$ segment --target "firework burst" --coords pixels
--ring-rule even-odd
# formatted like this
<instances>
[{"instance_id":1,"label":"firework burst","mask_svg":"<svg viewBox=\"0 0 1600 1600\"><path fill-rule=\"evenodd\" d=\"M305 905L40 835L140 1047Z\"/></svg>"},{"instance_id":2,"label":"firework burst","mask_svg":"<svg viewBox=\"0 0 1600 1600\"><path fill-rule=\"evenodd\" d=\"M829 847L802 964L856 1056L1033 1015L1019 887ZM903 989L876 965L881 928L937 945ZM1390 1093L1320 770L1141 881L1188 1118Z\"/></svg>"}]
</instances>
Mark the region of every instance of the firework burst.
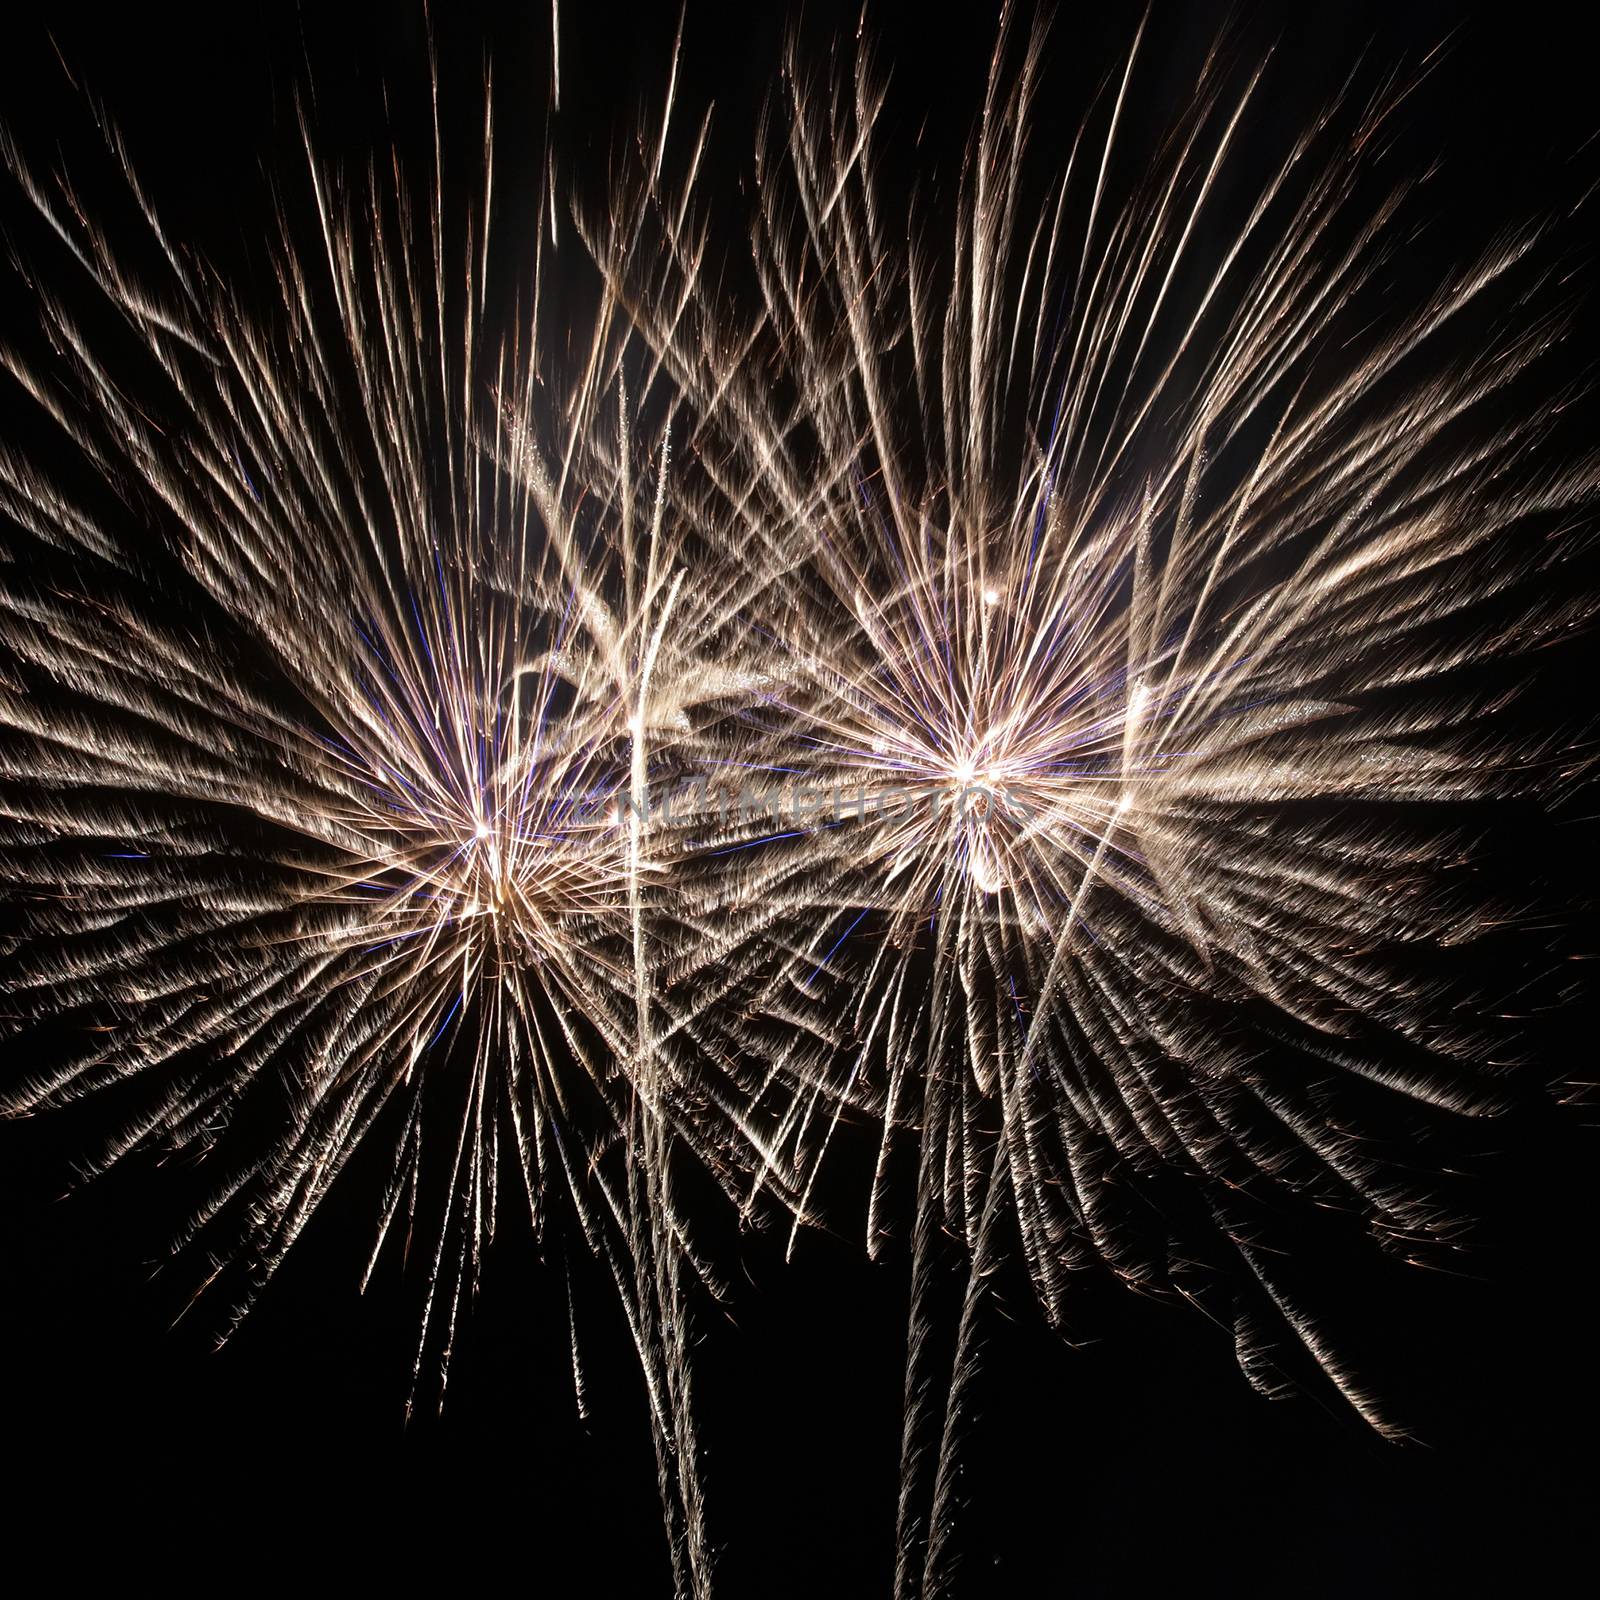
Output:
<instances>
[{"instance_id":1,"label":"firework burst","mask_svg":"<svg viewBox=\"0 0 1600 1600\"><path fill-rule=\"evenodd\" d=\"M570 1197L581 1232L615 1272L648 1382L678 1587L699 1590L707 1564L684 1351L688 1230L676 1210L670 1169L679 1144L724 1183L751 1164L740 931L673 854L716 824L683 802L663 829L649 800L688 760L714 760L723 705L747 701L758 678L731 621L762 581L735 553L708 547L692 481L671 477L671 409L647 371L630 390L627 332L614 304L595 296L586 348L539 303L558 207L541 196L537 256L503 295L491 270L493 118L485 121L478 208L449 216L436 171L427 208L371 168L363 185L318 162L304 122L309 203L281 200L271 314L253 314L167 238L115 135L108 144L144 230L111 246L63 175L39 175L9 141L4 156L45 238L70 256L72 272L29 273L41 314L42 354L6 351L3 364L95 472L76 496L17 449L0 453L0 498L13 529L1 607L5 869L24 913L6 971L10 1029L22 1039L76 1041L6 1093L16 1115L130 1084L143 1100L92 1169L151 1144L202 1158L212 1192L185 1229L246 1309L361 1147L386 1140L393 1152L373 1261L399 1218L408 1252L431 1240L417 1372L432 1350L442 1388L458 1311L508 1203L546 1229L552 1177ZM97 356L95 339L117 344L137 381Z\"/></svg>"},{"instance_id":2,"label":"firework burst","mask_svg":"<svg viewBox=\"0 0 1600 1600\"><path fill-rule=\"evenodd\" d=\"M1180 1293L1235 1329L1241 1366L1263 1392L1282 1392L1294 1367L1271 1330L1285 1325L1365 1418L1393 1432L1315 1317L1274 1267L1269 1195L1288 1188L1361 1211L1385 1246L1416 1257L1451 1236L1432 1186L1380 1165L1341 1111L1341 1078L1365 1079L1424 1105L1477 1116L1509 1102L1511 1044L1432 954L1495 927L1499 911L1453 889L1462 828L1413 826L1409 806L1539 791L1560 779L1559 748L1508 732L1509 672L1485 690L1484 664L1513 661L1587 618L1591 601L1550 581L1588 526L1597 463L1543 450L1561 406L1537 375L1564 322L1536 230L1508 234L1402 311L1386 300L1385 269L1404 234L1411 184L1372 191L1403 81L1343 94L1253 190L1237 226L1236 149L1264 79L1212 59L1186 106L1147 148L1124 157L1139 42L1051 186L1038 185L1025 149L1044 43L1006 22L962 175L954 247L938 248L876 177L886 94L864 47L831 83L793 52L757 174L754 319L703 291L704 238L687 203L662 212L651 281L631 291L655 347L695 406L696 440L748 528L789 530L807 548L770 620L783 703L771 763L832 803L766 835L791 936L777 960L794 1007L837 1047L793 1060L794 1110L776 1143L803 1202L839 1119L868 1113L884 1130L866 1237L874 1251L895 1220L893 1148L915 1141L917 1220L899 1591L941 1592L979 1288L1013 1226L1044 1308L1062 1324L1074 1269L1101 1261L1135 1286ZM925 1309L932 1239L941 1227L965 1241L976 1266L948 1383L939 1381ZM1209 1216L1207 1245L1160 1199L1175 1176ZM1115 173L1138 173L1118 203Z\"/></svg>"}]
</instances>

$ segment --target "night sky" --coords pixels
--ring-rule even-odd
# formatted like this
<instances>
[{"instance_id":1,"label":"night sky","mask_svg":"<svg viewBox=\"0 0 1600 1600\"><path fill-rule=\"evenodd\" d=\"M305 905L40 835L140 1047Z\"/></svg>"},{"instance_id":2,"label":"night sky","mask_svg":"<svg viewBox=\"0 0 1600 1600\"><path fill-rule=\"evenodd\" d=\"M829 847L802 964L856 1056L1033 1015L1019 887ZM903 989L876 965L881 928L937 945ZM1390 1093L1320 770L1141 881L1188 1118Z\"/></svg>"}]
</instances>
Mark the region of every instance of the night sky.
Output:
<instances>
[{"instance_id":1,"label":"night sky","mask_svg":"<svg viewBox=\"0 0 1600 1600\"><path fill-rule=\"evenodd\" d=\"M1594 795L1577 795L1553 815L1511 805L1484 817L1485 873L1528 909L1526 924L1477 959L1524 972L1541 1004L1524 1106L1501 1121L1440 1130L1380 1108L1377 1135L1418 1161L1457 1169L1440 1190L1476 1220L1457 1277L1378 1260L1339 1218L1306 1220L1297 1272L1315 1277L1363 1373L1417 1439L1386 1445L1327 1391L1269 1405L1238 1374L1229 1338L1190 1312L1084 1274L1073 1348L1043 1327L1023 1275L998 1278L967 1462L961 1595L1402 1595L1569 1592L1568 1562L1591 1563L1596 1426L1595 1115L1539 1095L1541 1079L1592 1076L1598 1012L1567 956L1592 948ZM464 1320L443 1412L404 1417L420 1276L389 1254L365 1296L358 1293L383 1171L359 1158L233 1342L213 1350L224 1307L192 1298L199 1267L165 1252L192 1188L147 1156L68 1195L73 1160L106 1126L97 1105L0 1126L0 1422L9 1562L59 1584L108 1561L126 1582L226 1590L271 1570L293 1585L478 1584L546 1595L668 1593L640 1378L607 1279L578 1253L540 1261L525 1228L497 1237L478 1304ZM312 84L321 150L354 159L392 138L405 158L427 154L426 26L421 5L96 8L66 3L10 21L0 74L0 116L29 153L89 151L94 125L62 64L112 112L170 232L212 259L250 303L271 215L268 175L299 160L292 96ZM869 1266L854 1235L807 1234L786 1267L783 1234L741 1237L708 1202L705 1235L734 1267L730 1303L699 1306L698 1400L721 1594L750 1597L887 1595L891 1568L905 1341L906 1250ZM1427 189L1433 222L1396 266L1399 282L1424 282L1510 222L1567 209L1600 172L1592 52L1560 8L1353 5L1244 8L1240 50L1279 41L1275 93L1246 133L1265 152L1313 112L1358 61L1415 63L1448 36L1451 47L1400 118L1400 164L1441 163ZM596 3L563 14L561 145L603 180L612 152L662 95L676 12ZM980 95L994 17L981 5L937 25L926 7L871 6L896 124L909 133L899 159L952 179ZM447 128L475 129L481 61L492 57L502 120L498 176L510 207L533 192L550 54L543 6L441 6L435 20ZM782 8L689 3L679 105L717 103L714 182L736 196L783 37ZM1034 159L1071 132L1102 75L1120 64L1140 7L1117 4L1058 13ZM1164 80L1179 94L1227 12L1210 4L1155 9L1143 113L1154 116ZM1593 713L1594 641L1577 640L1530 668L1527 715L1552 721ZM567 1275L571 1275L592 1416L576 1416L569 1358ZM1596 306L1557 358L1573 380L1594 375ZM811 3L804 24L816 55L854 11ZM5 268L0 335L29 323L29 297ZM1594 279L1582 225L1568 225L1564 271ZM6 438L38 432L14 389L0 403Z\"/></svg>"}]
</instances>

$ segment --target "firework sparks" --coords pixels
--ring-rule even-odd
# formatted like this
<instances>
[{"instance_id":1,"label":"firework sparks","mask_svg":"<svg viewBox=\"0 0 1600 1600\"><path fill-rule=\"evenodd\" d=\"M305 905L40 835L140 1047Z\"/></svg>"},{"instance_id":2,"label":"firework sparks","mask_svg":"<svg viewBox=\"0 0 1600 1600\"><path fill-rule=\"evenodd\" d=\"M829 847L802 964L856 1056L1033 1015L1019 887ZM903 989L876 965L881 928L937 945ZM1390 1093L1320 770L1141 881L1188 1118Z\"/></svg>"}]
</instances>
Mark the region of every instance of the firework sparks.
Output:
<instances>
[{"instance_id":1,"label":"firework sparks","mask_svg":"<svg viewBox=\"0 0 1600 1600\"><path fill-rule=\"evenodd\" d=\"M439 1192L417 1366L435 1351L442 1386L459 1308L507 1203L525 1204L542 1231L551 1177L570 1193L583 1234L616 1272L650 1389L678 1587L701 1590L707 1563L684 1349L688 1236L667 1171L679 1142L724 1182L751 1162L741 1059L740 933L686 874L672 884L671 854L702 829L690 807L665 831L652 820L648 788L717 749L718 706L752 692L733 619L762 582L749 566L707 544L688 483L669 485L672 412L647 381L630 397L623 321L604 301L576 358L541 343L543 263L516 284L511 335L492 342L482 330L506 306L491 285L492 117L484 123L481 206L468 217L457 270L437 173L428 210L370 176L364 191L318 163L307 129L310 239L283 208L273 316L252 317L169 242L114 136L109 147L140 208L147 237L110 247L63 176L39 176L9 142L4 155L33 211L93 292L86 315L36 277L48 361L9 351L4 364L112 491L77 501L15 450L0 455L3 508L22 536L0 596L7 872L29 908L7 975L13 1026L84 1043L7 1093L20 1115L133 1081L148 1097L96 1166L150 1143L205 1156L215 1189L184 1234L210 1251L214 1279L242 1263L241 1316L365 1140L393 1141L374 1264L396 1219L410 1242L429 1193ZM111 375L84 330L107 316L136 341L142 385ZM125 265L142 247L158 264L149 282ZM553 401L563 357L577 378Z\"/></svg>"},{"instance_id":2,"label":"firework sparks","mask_svg":"<svg viewBox=\"0 0 1600 1600\"><path fill-rule=\"evenodd\" d=\"M23 541L0 589L4 860L27 908L7 977L18 1025L84 1041L7 1097L23 1113L132 1081L149 1094L103 1160L152 1143L206 1154L216 1189L190 1228L224 1274L243 1240L248 1305L364 1141L393 1140L378 1239L413 1231L432 1162L445 1173L417 1359L447 1362L457 1314L513 1187L544 1228L553 1177L617 1281L645 1373L679 1592L710 1584L690 1389L689 1279L716 1282L673 1191L675 1153L688 1152L750 1217L771 1198L798 1228L823 1216L816 1179L845 1118L882 1130L865 1231L876 1253L900 1216L897 1150L914 1143L913 1282L897 1591L941 1593L982 1285L1013 1227L1042 1306L1063 1325L1074 1271L1104 1263L1133 1286L1182 1294L1231 1327L1245 1374L1267 1394L1288 1386L1282 1325L1375 1427L1391 1426L1273 1262L1263 1198L1286 1188L1353 1207L1402 1252L1449 1238L1429 1188L1378 1165L1340 1116L1343 1077L1462 1114L1493 1112L1506 1098L1494 1028L1416 952L1472 940L1499 913L1446 891L1461 831L1407 827L1404 806L1543 789L1549 752L1517 743L1463 664L1514 660L1590 612L1546 582L1588 520L1596 463L1541 459L1549 413L1526 401L1562 320L1545 305L1536 233L1510 235L1408 310L1384 304L1383 262L1410 204L1405 182L1372 200L1365 165L1404 91L1343 95L1237 209L1236 147L1263 80L1213 63L1116 201L1140 46L1047 185L1025 154L1044 35L1019 38L1007 14L945 250L902 221L875 167L885 99L864 45L838 84L817 82L794 51L756 175L754 319L726 300L699 197L708 133L698 129L671 199L668 128L639 143L640 183L576 230L604 284L577 355L544 344L546 260L526 264L511 328L491 269L493 121L467 226L377 180L352 188L310 156L312 234L283 216L271 317L252 317L169 242L114 138L157 271L137 279L69 187L4 151L31 209L142 362L141 383L112 372L83 315L35 279L49 358L0 358L111 492L76 498L17 450L0 450L0 503ZM928 1306L939 1229L963 1241L973 1268L952 1363L939 1373ZM266 1101L269 1138L238 1137L239 1107ZM558 209L548 162L537 211L553 250ZM1174 1181L1205 1215L1201 1226L1161 1210Z\"/></svg>"},{"instance_id":3,"label":"firework sparks","mask_svg":"<svg viewBox=\"0 0 1600 1600\"><path fill-rule=\"evenodd\" d=\"M1473 939L1497 914L1444 892L1460 837L1408 828L1405 805L1538 790L1555 768L1504 732L1504 696L1463 687L1462 664L1515 658L1588 615L1588 596L1553 597L1544 580L1587 525L1596 462L1538 462L1551 399L1513 400L1562 326L1559 311L1530 315L1537 233L1510 234L1404 314L1382 304L1385 250L1409 199L1405 182L1371 202L1363 180L1404 85L1363 100L1349 89L1267 178L1221 248L1219 191L1263 74L1238 85L1217 60L1148 154L1126 205L1110 189L1140 47L1052 189L1040 190L1024 150L1043 46L1003 25L979 130L963 167L954 249L933 250L875 175L884 92L862 45L852 74L820 83L792 52L782 113L757 169L759 316L741 322L703 287L704 240L686 203L661 209L659 250L631 300L698 417L695 438L751 530L786 529L803 549L770 624L784 700L773 757L818 790L875 796L769 847L793 938L779 958L796 1002L849 1017L823 1073L797 1058L785 1156L804 1201L838 1118L852 1107L881 1119L884 1143L866 1234L874 1251L894 1215L892 1146L920 1142L900 1592L941 1590L976 1297L1010 1212L1046 1312L1063 1321L1072 1269L1101 1260L1132 1284L1206 1298L1186 1263L1207 1247L1140 1223L1127 1197L1176 1172L1209 1208L1217 1242L1242 1265L1231 1316L1245 1373L1269 1394L1287 1382L1266 1327L1276 1315L1370 1423L1390 1428L1319 1322L1277 1278L1254 1197L1278 1184L1352 1204L1387 1244L1409 1253L1449 1232L1427 1185L1379 1167L1329 1104L1330 1070L1460 1114L1490 1113L1506 1101L1494 1029L1413 954ZM976 1268L949 1386L933 1372L922 1304L926 1243L941 1226L966 1241ZM1513 619L1480 621L1491 596ZM942 1425L922 1412L948 1389Z\"/></svg>"}]
</instances>

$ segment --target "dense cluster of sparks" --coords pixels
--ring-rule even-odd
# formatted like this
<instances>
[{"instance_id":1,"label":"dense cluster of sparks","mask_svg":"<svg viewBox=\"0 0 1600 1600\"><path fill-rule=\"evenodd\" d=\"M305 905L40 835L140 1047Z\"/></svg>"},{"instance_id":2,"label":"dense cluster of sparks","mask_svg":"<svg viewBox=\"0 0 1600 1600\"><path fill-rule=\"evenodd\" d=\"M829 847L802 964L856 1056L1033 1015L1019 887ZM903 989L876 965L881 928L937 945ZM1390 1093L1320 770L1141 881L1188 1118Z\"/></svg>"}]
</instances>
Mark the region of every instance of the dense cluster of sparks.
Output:
<instances>
[{"instance_id":1,"label":"dense cluster of sparks","mask_svg":"<svg viewBox=\"0 0 1600 1600\"><path fill-rule=\"evenodd\" d=\"M705 132L674 181L664 120L634 188L577 230L600 285L587 348L545 346L537 260L509 325L490 268L492 137L486 128L482 203L465 228L378 182L352 186L309 160L317 237L284 225L271 315L250 314L169 242L122 156L156 274L138 278L66 184L4 150L22 195L74 262L72 290L35 277L46 354L3 361L111 493L77 495L20 450L0 450L7 563L0 599L1 844L21 923L5 967L11 1031L54 1042L5 1103L24 1113L132 1080L151 1090L105 1158L151 1143L204 1152L219 1177L191 1232L260 1287L363 1141L393 1146L378 1242L444 1171L419 1364L438 1313L449 1328L513 1185L542 1227L553 1174L620 1285L647 1375L679 1588L710 1582L688 1390L686 1274L709 1277L673 1196L677 1161L705 1167L746 1213L817 1221L816 1177L840 1125L880 1130L868 1249L904 1219L894 1151L914 1145L914 1270L899 1592L941 1592L971 1318L988 1264L1014 1231L1046 1314L1064 1320L1073 1269L1096 1261L1232 1322L1245 1372L1268 1393L1289 1381L1270 1327L1287 1326L1363 1415L1385 1425L1313 1316L1274 1275L1255 1195L1282 1183L1355 1208L1404 1253L1443 1227L1426 1189L1373 1164L1327 1090L1343 1074L1464 1114L1500 1103L1494 1033L1408 952L1468 941L1495 913L1440 886L1460 839L1402 825L1403 806L1540 788L1552 766L1511 743L1456 668L1533 649L1586 614L1538 584L1580 529L1596 466L1538 456L1546 413L1516 398L1561 324L1542 305L1535 235L1509 236L1407 313L1373 314L1401 187L1369 205L1361 181L1396 94L1336 104L1278 164L1219 249L1216 196L1258 85L1211 65L1118 204L1113 167L1139 47L1048 188L1024 156L1042 42L1003 31L946 247L921 244L874 164L884 93L863 48L838 83L815 83L792 57L756 170L752 311L729 296L700 201ZM972 1287L944 1382L924 1306L940 1228L966 1243ZM1177 1175L1210 1233L1139 1203ZM108 316L141 368L112 372L90 329ZM1198 1265L1220 1252L1241 1266L1221 1307Z\"/></svg>"}]
</instances>

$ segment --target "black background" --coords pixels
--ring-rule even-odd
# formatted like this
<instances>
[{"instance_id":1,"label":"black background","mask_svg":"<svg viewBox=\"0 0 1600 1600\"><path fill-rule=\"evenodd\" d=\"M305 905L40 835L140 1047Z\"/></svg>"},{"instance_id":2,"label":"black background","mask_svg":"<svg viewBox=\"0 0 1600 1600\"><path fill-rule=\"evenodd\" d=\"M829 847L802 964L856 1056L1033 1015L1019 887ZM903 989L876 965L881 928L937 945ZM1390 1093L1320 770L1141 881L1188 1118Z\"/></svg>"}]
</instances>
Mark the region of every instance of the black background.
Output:
<instances>
[{"instance_id":1,"label":"black background","mask_svg":"<svg viewBox=\"0 0 1600 1600\"><path fill-rule=\"evenodd\" d=\"M63 1581L106 1558L156 1584L229 1588L277 1571L296 1583L508 1584L537 1593L666 1593L640 1382L604 1281L572 1262L592 1416L582 1424L572 1405L563 1263L532 1264L529 1240L512 1235L491 1254L484 1293L464 1328L443 1413L404 1420L415 1293L395 1260L358 1295L375 1197L355 1169L241 1332L219 1353L205 1301L180 1319L195 1276L161 1262L177 1216L170 1173L139 1161L60 1200L94 1112L0 1126L0 1397L8 1561L36 1561ZM1331 1257L1326 1297L1346 1311L1369 1375L1419 1437L1388 1446L1330 1403L1260 1401L1232 1367L1229 1344L1193 1314L1086 1282L1078 1349L1043 1330L1017 1287L1003 1285L969 1458L964 1594L1412 1594L1564 1591L1566 1562L1588 1560L1597 1399L1592 1308L1595 1144L1581 1113L1534 1105L1470 1137L1463 1199L1483 1218L1462 1278ZM420 5L56 8L7 32L3 116L34 157L84 139L88 110L61 65L111 109L170 230L246 280L259 266L271 175L299 161L292 92L313 82L322 149L354 158L389 140L425 152L427 26ZM721 1592L736 1596L887 1593L901 1406L905 1260L866 1266L855 1239L809 1236L787 1270L770 1241L745 1241L737 1294L726 1308L701 1307L700 1398L714 1541L726 1547ZM1411 268L1424 277L1513 220L1570 204L1596 169L1577 149L1599 125L1588 42L1560 10L1424 5L1247 10L1245 44L1280 41L1274 107L1293 127L1335 87L1358 57L1415 62L1447 36L1452 46L1403 119L1402 159L1442 158ZM562 142L596 169L661 98L676 13L598 3L562 16ZM492 55L504 115L499 176L512 207L531 194L548 69L549 17L543 6L454 6L434 19L445 97L471 123L482 57ZM932 114L915 161L952 173L981 89L994 15L980 5L943 20L917 5L873 8L895 116L908 130ZM716 99L716 183L737 185L784 33L779 8L690 3L679 95L690 112ZM1132 35L1139 8L1111 4L1057 15L1040 143L1071 126ZM1580 799L1554 818L1515 814L1509 872L1535 903L1583 897L1587 805ZM1225 13L1202 5L1154 12L1145 94L1179 93ZM1594 1010L1577 1002L1542 1036L1550 1075L1592 1076ZM1592 699L1592 654L1573 650L1541 671L1535 715ZM850 8L807 7L813 45L854 24ZM1551 933L1524 941L1530 973L1581 942ZM26 297L8 281L5 324L27 315ZM8 437L21 398L0 400Z\"/></svg>"}]
</instances>

